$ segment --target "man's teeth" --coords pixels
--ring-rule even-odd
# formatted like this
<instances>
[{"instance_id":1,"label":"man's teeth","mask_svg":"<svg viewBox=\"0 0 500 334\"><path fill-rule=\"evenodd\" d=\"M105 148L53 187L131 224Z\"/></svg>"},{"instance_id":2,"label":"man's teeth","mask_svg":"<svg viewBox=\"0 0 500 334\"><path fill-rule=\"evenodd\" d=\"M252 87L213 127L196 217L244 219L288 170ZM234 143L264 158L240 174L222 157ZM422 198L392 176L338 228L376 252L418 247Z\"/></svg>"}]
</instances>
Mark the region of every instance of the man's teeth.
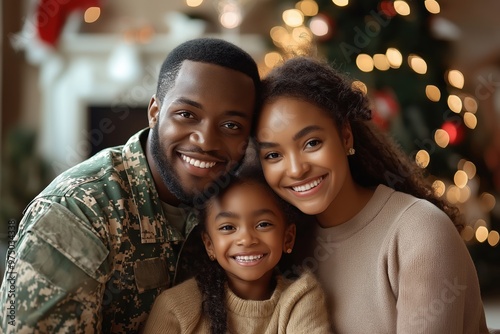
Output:
<instances>
[{"instance_id":1,"label":"man's teeth","mask_svg":"<svg viewBox=\"0 0 500 334\"><path fill-rule=\"evenodd\" d=\"M303 192L311 189L315 187L320 184L323 178L324 177L320 177L320 178L307 184L295 187L292 187L293 190L297 192Z\"/></svg>"},{"instance_id":2,"label":"man's teeth","mask_svg":"<svg viewBox=\"0 0 500 334\"><path fill-rule=\"evenodd\" d=\"M209 168L213 167L216 163L217 162L211 162L203 161L188 157L188 156L181 154L181 158L188 163L193 166L200 168Z\"/></svg>"},{"instance_id":3,"label":"man's teeth","mask_svg":"<svg viewBox=\"0 0 500 334\"><path fill-rule=\"evenodd\" d=\"M242 256L236 256L234 257L236 261L243 262L250 262L258 260L262 258L263 257L262 253L261 255Z\"/></svg>"}]
</instances>

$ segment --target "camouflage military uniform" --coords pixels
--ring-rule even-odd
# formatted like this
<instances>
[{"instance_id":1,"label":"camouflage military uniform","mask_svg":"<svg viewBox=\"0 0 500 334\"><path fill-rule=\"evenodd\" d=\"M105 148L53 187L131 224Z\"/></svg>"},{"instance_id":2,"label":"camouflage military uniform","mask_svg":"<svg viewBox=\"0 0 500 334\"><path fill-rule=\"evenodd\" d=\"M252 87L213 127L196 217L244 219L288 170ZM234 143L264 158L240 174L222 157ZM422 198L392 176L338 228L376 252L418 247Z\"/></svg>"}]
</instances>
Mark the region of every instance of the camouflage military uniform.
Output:
<instances>
[{"instance_id":1,"label":"camouflage military uniform","mask_svg":"<svg viewBox=\"0 0 500 334\"><path fill-rule=\"evenodd\" d=\"M1 313L1 327L5 333L43 332L48 333L84 333L136 332L145 320L156 296L173 282L184 238L182 234L169 225L164 215L140 141L148 133L144 130L133 136L124 146L107 149L58 176L29 206L22 220L15 241L15 253L11 254L10 270L6 274L0 291ZM185 235L190 233L196 222L195 214L188 214Z\"/></svg>"}]
</instances>

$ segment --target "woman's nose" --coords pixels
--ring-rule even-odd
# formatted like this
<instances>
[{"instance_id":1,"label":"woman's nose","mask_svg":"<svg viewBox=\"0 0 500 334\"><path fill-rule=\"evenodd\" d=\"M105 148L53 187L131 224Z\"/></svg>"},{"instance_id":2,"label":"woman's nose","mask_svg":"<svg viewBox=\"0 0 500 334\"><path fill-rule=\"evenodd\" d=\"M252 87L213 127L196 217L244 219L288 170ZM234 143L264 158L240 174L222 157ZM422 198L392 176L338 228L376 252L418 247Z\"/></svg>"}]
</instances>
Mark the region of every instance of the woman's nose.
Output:
<instances>
[{"instance_id":1,"label":"woman's nose","mask_svg":"<svg viewBox=\"0 0 500 334\"><path fill-rule=\"evenodd\" d=\"M302 160L295 156L290 156L288 159L288 163L286 167L286 171L287 175L293 178L298 178L304 175L309 169L309 164L305 161Z\"/></svg>"}]
</instances>

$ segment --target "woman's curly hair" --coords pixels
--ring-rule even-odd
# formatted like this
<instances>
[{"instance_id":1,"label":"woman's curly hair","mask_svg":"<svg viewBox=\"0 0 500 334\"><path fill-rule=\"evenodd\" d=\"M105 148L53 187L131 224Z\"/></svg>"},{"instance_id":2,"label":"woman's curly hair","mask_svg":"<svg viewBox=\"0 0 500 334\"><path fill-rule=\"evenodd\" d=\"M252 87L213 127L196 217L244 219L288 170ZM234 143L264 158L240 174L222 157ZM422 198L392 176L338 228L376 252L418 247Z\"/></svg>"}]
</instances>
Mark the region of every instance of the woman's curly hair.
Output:
<instances>
[{"instance_id":1,"label":"woman's curly hair","mask_svg":"<svg viewBox=\"0 0 500 334\"><path fill-rule=\"evenodd\" d=\"M371 112L367 96L352 85L352 81L346 76L339 73L325 61L315 58L300 56L289 59L280 66L272 70L263 81L263 89L262 100L264 104L282 97L296 98L316 105L332 118L340 132L346 124L351 126L354 142L354 148L357 154L349 156L349 164L351 173L356 183L366 187L375 187L380 184L386 185L398 191L404 192L429 201L433 203L447 214L453 222L458 231L462 231L463 225L458 209L445 201L437 197L425 177L422 170L416 165L394 141L371 122Z\"/></svg>"}]
</instances>

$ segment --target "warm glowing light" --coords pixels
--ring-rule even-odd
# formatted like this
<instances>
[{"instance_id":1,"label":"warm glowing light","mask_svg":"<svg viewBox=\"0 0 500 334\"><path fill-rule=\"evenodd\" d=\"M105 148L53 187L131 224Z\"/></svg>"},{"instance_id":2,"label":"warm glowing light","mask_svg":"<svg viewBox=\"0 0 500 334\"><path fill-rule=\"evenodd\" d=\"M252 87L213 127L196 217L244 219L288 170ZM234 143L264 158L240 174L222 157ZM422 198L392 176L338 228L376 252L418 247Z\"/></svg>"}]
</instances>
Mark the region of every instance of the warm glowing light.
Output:
<instances>
[{"instance_id":1,"label":"warm glowing light","mask_svg":"<svg viewBox=\"0 0 500 334\"><path fill-rule=\"evenodd\" d=\"M468 176L464 171L460 170L456 172L454 176L454 181L455 185L459 188L464 188L467 184L468 180Z\"/></svg>"},{"instance_id":2,"label":"warm glowing light","mask_svg":"<svg viewBox=\"0 0 500 334\"><path fill-rule=\"evenodd\" d=\"M296 3L295 7L301 11L305 16L309 16L311 17L317 15L319 10L318 5L314 0L304 0Z\"/></svg>"},{"instance_id":3,"label":"warm glowing light","mask_svg":"<svg viewBox=\"0 0 500 334\"><path fill-rule=\"evenodd\" d=\"M470 226L466 226L461 232L462 239L466 241L469 241L473 239L474 235L474 231L472 227Z\"/></svg>"},{"instance_id":4,"label":"warm glowing light","mask_svg":"<svg viewBox=\"0 0 500 334\"><path fill-rule=\"evenodd\" d=\"M447 75L447 79L451 86L461 89L463 88L465 79L464 80L464 76L460 71L456 70L450 70Z\"/></svg>"},{"instance_id":5,"label":"warm glowing light","mask_svg":"<svg viewBox=\"0 0 500 334\"><path fill-rule=\"evenodd\" d=\"M426 9L431 13L433 14L437 14L440 13L440 6L438 2L434 0L426 0L424 1Z\"/></svg>"},{"instance_id":6,"label":"warm glowing light","mask_svg":"<svg viewBox=\"0 0 500 334\"><path fill-rule=\"evenodd\" d=\"M313 17L310 21L309 26L313 34L320 37L323 36L327 35L329 32L329 26L327 21L322 17Z\"/></svg>"},{"instance_id":7,"label":"warm glowing light","mask_svg":"<svg viewBox=\"0 0 500 334\"><path fill-rule=\"evenodd\" d=\"M430 161L430 156L428 152L424 150L421 150L417 152L415 159L417 165L421 168L425 168L429 165Z\"/></svg>"},{"instance_id":8,"label":"warm glowing light","mask_svg":"<svg viewBox=\"0 0 500 334\"><path fill-rule=\"evenodd\" d=\"M427 71L427 65L424 59L416 55L411 55L408 57L408 61L409 65L416 73L421 74L425 74Z\"/></svg>"},{"instance_id":9,"label":"warm glowing light","mask_svg":"<svg viewBox=\"0 0 500 334\"><path fill-rule=\"evenodd\" d=\"M281 26L276 26L270 29L270 35L273 40L274 41L279 43L280 42L288 35L288 33L287 29Z\"/></svg>"},{"instance_id":10,"label":"warm glowing light","mask_svg":"<svg viewBox=\"0 0 500 334\"><path fill-rule=\"evenodd\" d=\"M474 230L476 230L480 227L482 226L485 227L487 226L486 221L482 220L484 219L479 219L475 222L474 226Z\"/></svg>"},{"instance_id":11,"label":"warm glowing light","mask_svg":"<svg viewBox=\"0 0 500 334\"><path fill-rule=\"evenodd\" d=\"M302 12L300 10L296 9L289 9L284 11L282 17L285 24L291 27L298 27L302 25L304 21L304 16Z\"/></svg>"},{"instance_id":12,"label":"warm glowing light","mask_svg":"<svg viewBox=\"0 0 500 334\"><path fill-rule=\"evenodd\" d=\"M438 102L439 101L441 97L441 93L438 87L433 85L427 85L426 88L426 95L428 99L434 102Z\"/></svg>"},{"instance_id":13,"label":"warm glowing light","mask_svg":"<svg viewBox=\"0 0 500 334\"><path fill-rule=\"evenodd\" d=\"M434 139L437 145L443 148L445 148L448 146L450 139L449 135L446 131L442 129L437 129L434 136Z\"/></svg>"},{"instance_id":14,"label":"warm glowing light","mask_svg":"<svg viewBox=\"0 0 500 334\"><path fill-rule=\"evenodd\" d=\"M485 211L492 211L496 204L496 200L494 196L492 194L488 193L484 192L486 193L481 194L480 199L483 207Z\"/></svg>"},{"instance_id":15,"label":"warm glowing light","mask_svg":"<svg viewBox=\"0 0 500 334\"><path fill-rule=\"evenodd\" d=\"M241 8L235 3L230 2L222 3L222 1L219 5L219 10L220 14L219 19L220 24L225 28L229 29L233 29L239 26L243 19Z\"/></svg>"},{"instance_id":16,"label":"warm glowing light","mask_svg":"<svg viewBox=\"0 0 500 334\"><path fill-rule=\"evenodd\" d=\"M449 187L446 193L446 199L452 204L457 204L459 200L460 196L460 189L457 187L453 185Z\"/></svg>"},{"instance_id":17,"label":"warm glowing light","mask_svg":"<svg viewBox=\"0 0 500 334\"><path fill-rule=\"evenodd\" d=\"M471 129L475 129L477 125L477 120L476 116L472 113L470 112L466 112L464 115L464 122L467 127Z\"/></svg>"},{"instance_id":18,"label":"warm glowing light","mask_svg":"<svg viewBox=\"0 0 500 334\"><path fill-rule=\"evenodd\" d=\"M493 247L497 246L500 240L500 236L499 232L495 231L491 231L488 236L488 241L489 245Z\"/></svg>"},{"instance_id":19,"label":"warm glowing light","mask_svg":"<svg viewBox=\"0 0 500 334\"><path fill-rule=\"evenodd\" d=\"M378 70L385 71L389 69L390 67L390 65L386 55L384 54L375 54L373 57L374 65Z\"/></svg>"},{"instance_id":20,"label":"warm glowing light","mask_svg":"<svg viewBox=\"0 0 500 334\"><path fill-rule=\"evenodd\" d=\"M447 102L448 106L450 109L452 111L456 113L460 113L462 109L462 102L460 98L458 96L454 95L449 95Z\"/></svg>"},{"instance_id":21,"label":"warm glowing light","mask_svg":"<svg viewBox=\"0 0 500 334\"><path fill-rule=\"evenodd\" d=\"M466 186L460 189L459 200L460 203L464 203L468 201L469 200L471 195L471 191L470 187Z\"/></svg>"},{"instance_id":22,"label":"warm glowing light","mask_svg":"<svg viewBox=\"0 0 500 334\"><path fill-rule=\"evenodd\" d=\"M312 42L312 32L306 27L302 26L293 29L292 34L293 39L300 44L304 45L309 43Z\"/></svg>"},{"instance_id":23,"label":"warm glowing light","mask_svg":"<svg viewBox=\"0 0 500 334\"><path fill-rule=\"evenodd\" d=\"M332 0L333 3L338 6L341 7L347 6L349 2L348 0Z\"/></svg>"},{"instance_id":24,"label":"warm glowing light","mask_svg":"<svg viewBox=\"0 0 500 334\"><path fill-rule=\"evenodd\" d=\"M463 166L463 168L462 168L467 175L469 179L471 179L475 177L477 169L476 168L475 164L469 161L466 161Z\"/></svg>"},{"instance_id":25,"label":"warm glowing light","mask_svg":"<svg viewBox=\"0 0 500 334\"><path fill-rule=\"evenodd\" d=\"M393 68L398 68L402 65L403 59L402 55L399 50L398 50L395 48L388 48L386 52L386 55L390 65Z\"/></svg>"},{"instance_id":26,"label":"warm glowing light","mask_svg":"<svg viewBox=\"0 0 500 334\"><path fill-rule=\"evenodd\" d=\"M101 12L101 11L99 7L89 7L84 13L84 21L87 23L92 23L98 20L100 16Z\"/></svg>"},{"instance_id":27,"label":"warm glowing light","mask_svg":"<svg viewBox=\"0 0 500 334\"><path fill-rule=\"evenodd\" d=\"M351 85L354 89L357 89L364 93L366 95L368 93L368 89L366 85L362 82L357 80L355 81L353 81Z\"/></svg>"},{"instance_id":28,"label":"warm glowing light","mask_svg":"<svg viewBox=\"0 0 500 334\"><path fill-rule=\"evenodd\" d=\"M470 97L465 97L464 100L464 106L465 110L470 111L468 112L476 113L478 108L478 106L477 102L474 98Z\"/></svg>"},{"instance_id":29,"label":"warm glowing light","mask_svg":"<svg viewBox=\"0 0 500 334\"><path fill-rule=\"evenodd\" d=\"M433 181L432 188L434 192L437 197L442 197L444 194L446 190L446 187L444 183L440 180Z\"/></svg>"},{"instance_id":30,"label":"warm glowing light","mask_svg":"<svg viewBox=\"0 0 500 334\"><path fill-rule=\"evenodd\" d=\"M356 64L361 71L366 72L370 72L372 71L374 67L374 63L372 57L366 54L359 54L356 59Z\"/></svg>"},{"instance_id":31,"label":"warm glowing light","mask_svg":"<svg viewBox=\"0 0 500 334\"><path fill-rule=\"evenodd\" d=\"M264 60L265 65L269 68L274 68L278 63L282 61L282 56L277 52L270 52L265 55Z\"/></svg>"},{"instance_id":32,"label":"warm glowing light","mask_svg":"<svg viewBox=\"0 0 500 334\"><path fill-rule=\"evenodd\" d=\"M489 233L487 228L483 226L480 226L476 231L475 235L477 240L481 243L482 243L487 240Z\"/></svg>"},{"instance_id":33,"label":"warm glowing light","mask_svg":"<svg viewBox=\"0 0 500 334\"><path fill-rule=\"evenodd\" d=\"M410 14L410 8L409 4L405 1L400 0L396 0L395 2L394 0L394 8L399 15L406 16Z\"/></svg>"},{"instance_id":34,"label":"warm glowing light","mask_svg":"<svg viewBox=\"0 0 500 334\"><path fill-rule=\"evenodd\" d=\"M186 0L186 2L187 6L192 7L196 7L200 6L203 2L203 0Z\"/></svg>"}]
</instances>

